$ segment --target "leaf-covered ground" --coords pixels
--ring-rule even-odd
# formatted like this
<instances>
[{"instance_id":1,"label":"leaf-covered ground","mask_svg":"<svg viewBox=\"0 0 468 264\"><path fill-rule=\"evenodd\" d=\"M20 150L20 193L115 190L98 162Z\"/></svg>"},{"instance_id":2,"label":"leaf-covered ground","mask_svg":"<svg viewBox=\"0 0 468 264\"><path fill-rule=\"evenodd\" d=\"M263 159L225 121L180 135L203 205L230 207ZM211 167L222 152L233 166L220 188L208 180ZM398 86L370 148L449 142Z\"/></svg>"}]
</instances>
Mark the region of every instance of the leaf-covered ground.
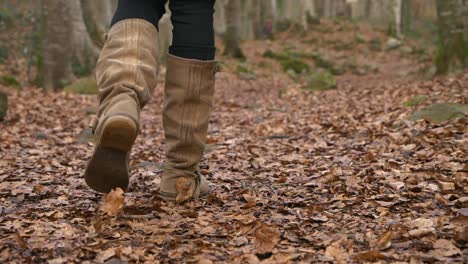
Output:
<instances>
[{"instance_id":1,"label":"leaf-covered ground","mask_svg":"<svg viewBox=\"0 0 468 264\"><path fill-rule=\"evenodd\" d=\"M142 132L133 151L131 187L125 195L125 206L117 216L109 216L102 211L102 197L87 188L81 175L92 150L92 138L85 132L97 104L95 97L65 93L47 94L32 88L10 93L9 115L0 125L0 263L67 263L71 262L96 263L256 263L379 262L406 263L467 262L468 213L467 120L464 116L436 124L424 120L414 121L410 118L414 111L428 105L444 102L466 104L468 97L468 72L426 81L418 74L425 63L399 49L388 51L369 48L382 34L366 31L357 39L355 31L344 29L339 40L334 39L335 35L320 31L313 42L283 37L275 41L246 42L248 61L241 64L242 72L237 72L239 62L224 60L224 70L217 74L215 106L202 171L211 182L212 192L206 198L183 205L173 205L158 198L164 143L161 116L163 93L161 83L142 115ZM319 47L315 51L342 65L352 56L356 65L337 77L337 89L316 92L303 89L302 76L284 73L276 60L262 57L267 48L279 53L285 48L307 53L309 47ZM331 42L351 40L357 42L340 50L331 48ZM314 69L314 63L306 61Z\"/></svg>"}]
</instances>

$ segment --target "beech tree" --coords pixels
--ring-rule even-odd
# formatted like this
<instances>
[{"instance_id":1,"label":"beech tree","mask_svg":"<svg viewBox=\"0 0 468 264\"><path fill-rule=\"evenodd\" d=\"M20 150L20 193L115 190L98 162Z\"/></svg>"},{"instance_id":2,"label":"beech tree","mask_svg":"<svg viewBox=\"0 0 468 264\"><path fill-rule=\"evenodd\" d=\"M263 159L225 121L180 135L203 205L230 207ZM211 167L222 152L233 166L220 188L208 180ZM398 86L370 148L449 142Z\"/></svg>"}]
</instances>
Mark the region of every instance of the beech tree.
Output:
<instances>
[{"instance_id":1,"label":"beech tree","mask_svg":"<svg viewBox=\"0 0 468 264\"><path fill-rule=\"evenodd\" d=\"M224 54L231 56L235 58L243 58L244 55L240 47L240 26L241 2L237 0L229 0L226 5L225 15L226 19L225 47Z\"/></svg>"},{"instance_id":2,"label":"beech tree","mask_svg":"<svg viewBox=\"0 0 468 264\"><path fill-rule=\"evenodd\" d=\"M42 0L41 3L40 21L42 21L41 61L38 66L38 70L43 86L46 90L59 90L72 81L78 75L83 75L88 74L93 70L95 62L99 54L99 46L103 44L105 32L111 19L115 1L107 0L98 1L86 0L77 1L57 0Z\"/></svg>"},{"instance_id":3,"label":"beech tree","mask_svg":"<svg viewBox=\"0 0 468 264\"><path fill-rule=\"evenodd\" d=\"M464 0L437 0L437 8L439 32L439 45L435 61L437 69L437 74L446 74L453 66L458 64L464 67L468 66L468 38L467 33L468 27L468 1Z\"/></svg>"}]
</instances>

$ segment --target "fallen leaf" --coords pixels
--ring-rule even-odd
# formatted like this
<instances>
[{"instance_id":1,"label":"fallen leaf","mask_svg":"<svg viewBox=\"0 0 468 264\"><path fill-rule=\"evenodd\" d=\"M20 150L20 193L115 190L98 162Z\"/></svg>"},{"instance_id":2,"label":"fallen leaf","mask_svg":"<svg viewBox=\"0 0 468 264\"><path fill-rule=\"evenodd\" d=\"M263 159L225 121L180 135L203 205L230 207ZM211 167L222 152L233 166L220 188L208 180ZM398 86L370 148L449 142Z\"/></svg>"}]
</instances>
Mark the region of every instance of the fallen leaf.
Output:
<instances>
[{"instance_id":1,"label":"fallen leaf","mask_svg":"<svg viewBox=\"0 0 468 264\"><path fill-rule=\"evenodd\" d=\"M325 256L331 259L335 260L335 263L345 263L349 262L349 260L350 256L348 250L344 248L343 247L350 243L349 242L346 238L342 238L328 246L325 251Z\"/></svg>"},{"instance_id":2,"label":"fallen leaf","mask_svg":"<svg viewBox=\"0 0 468 264\"><path fill-rule=\"evenodd\" d=\"M256 206L257 198L255 194L252 190L247 191L249 192L243 194L242 196L245 201L247 202L246 206L243 207L245 208L252 208Z\"/></svg>"},{"instance_id":3,"label":"fallen leaf","mask_svg":"<svg viewBox=\"0 0 468 264\"><path fill-rule=\"evenodd\" d=\"M376 245L375 247L380 250L383 250L389 248L391 245L392 240L393 236L393 231L390 229L387 231L377 240Z\"/></svg>"},{"instance_id":4,"label":"fallen leaf","mask_svg":"<svg viewBox=\"0 0 468 264\"><path fill-rule=\"evenodd\" d=\"M110 248L103 251L99 251L95 259L96 262L98 263L102 263L111 258L114 256L115 256L115 248Z\"/></svg>"},{"instance_id":5,"label":"fallen leaf","mask_svg":"<svg viewBox=\"0 0 468 264\"><path fill-rule=\"evenodd\" d=\"M440 187L442 191L451 191L455 189L455 184L452 182L450 182L438 181Z\"/></svg>"},{"instance_id":6,"label":"fallen leaf","mask_svg":"<svg viewBox=\"0 0 468 264\"><path fill-rule=\"evenodd\" d=\"M272 251L276 246L280 239L280 233L276 226L271 225L263 224L256 230L255 235L255 240L254 244L255 252L258 254L263 254L272 252Z\"/></svg>"},{"instance_id":7,"label":"fallen leaf","mask_svg":"<svg viewBox=\"0 0 468 264\"><path fill-rule=\"evenodd\" d=\"M120 188L116 188L115 190L111 190L111 192L107 194L103 197L104 202L101 207L101 210L106 213L110 216L116 216L123 208L125 204L125 202L124 191Z\"/></svg>"},{"instance_id":8,"label":"fallen leaf","mask_svg":"<svg viewBox=\"0 0 468 264\"><path fill-rule=\"evenodd\" d=\"M438 239L434 244L434 248L437 253L445 257L449 257L461 254L461 250L454 245L450 240L444 239Z\"/></svg>"},{"instance_id":9,"label":"fallen leaf","mask_svg":"<svg viewBox=\"0 0 468 264\"><path fill-rule=\"evenodd\" d=\"M376 262L380 260L384 260L388 258L387 257L379 252L380 251L372 250L370 251L368 251L359 253L353 257L353 261L356 262Z\"/></svg>"},{"instance_id":10,"label":"fallen leaf","mask_svg":"<svg viewBox=\"0 0 468 264\"><path fill-rule=\"evenodd\" d=\"M20 248L24 250L29 249L29 246L25 239L21 236L19 232L16 232L15 237L15 239L17 243L20 247Z\"/></svg>"}]
</instances>

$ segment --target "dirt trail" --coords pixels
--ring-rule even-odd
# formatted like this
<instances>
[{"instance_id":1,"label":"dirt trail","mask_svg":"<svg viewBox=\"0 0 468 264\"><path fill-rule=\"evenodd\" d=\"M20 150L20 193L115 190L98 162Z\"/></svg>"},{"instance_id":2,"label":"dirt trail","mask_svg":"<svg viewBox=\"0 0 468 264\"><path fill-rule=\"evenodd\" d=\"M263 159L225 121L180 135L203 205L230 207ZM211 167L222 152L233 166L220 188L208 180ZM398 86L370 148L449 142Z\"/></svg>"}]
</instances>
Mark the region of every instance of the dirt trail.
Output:
<instances>
[{"instance_id":1,"label":"dirt trail","mask_svg":"<svg viewBox=\"0 0 468 264\"><path fill-rule=\"evenodd\" d=\"M87 137L79 134L87 127L96 102L94 97L66 94L45 94L31 88L10 95L11 107L8 119L0 125L0 262L41 262L53 259L52 263L113 261L179 263L183 262L218 263L284 263L290 260L295 263L367 261L466 262L467 181L466 118L435 125L424 121L407 121L414 108L403 107L404 102L418 95L429 96L425 104L441 101L467 103L468 72L449 78L441 78L434 81L418 81L416 75L400 76L395 69L417 69L421 64L401 58L398 50L389 55L383 51L374 53L380 72L361 75L347 73L338 78L338 89L316 92L305 91L282 71L275 61L261 56L268 47L278 52L288 44L269 41L247 43L248 64L255 68L255 80L244 80L230 70L238 62L224 61L224 71L217 74L216 107L210 124L209 143L201 168L211 183L212 191L209 196L197 201L175 206L162 201L157 196L163 158L163 132L161 122L162 82L142 116L142 132L133 151L131 188L126 195L126 207L118 217L108 217L99 211L100 197L85 186L81 174L92 149ZM256 67L262 61L269 61L271 68ZM300 39L295 39L296 48L300 50Z\"/></svg>"}]
</instances>

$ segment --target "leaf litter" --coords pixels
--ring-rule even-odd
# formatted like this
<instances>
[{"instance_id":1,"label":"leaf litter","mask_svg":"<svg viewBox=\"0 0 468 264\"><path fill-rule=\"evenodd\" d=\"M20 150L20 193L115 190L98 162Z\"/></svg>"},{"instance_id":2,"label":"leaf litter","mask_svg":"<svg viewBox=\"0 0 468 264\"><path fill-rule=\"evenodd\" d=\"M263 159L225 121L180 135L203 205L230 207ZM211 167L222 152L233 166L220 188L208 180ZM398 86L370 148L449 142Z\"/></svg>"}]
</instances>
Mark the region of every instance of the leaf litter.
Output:
<instances>
[{"instance_id":1,"label":"leaf litter","mask_svg":"<svg viewBox=\"0 0 468 264\"><path fill-rule=\"evenodd\" d=\"M79 262L138 263L248 263L387 262L412 263L435 262L466 262L468 187L466 116L438 123L411 119L413 112L438 103L466 104L468 97L468 72L426 81L410 74L404 77L396 75L394 69L411 70L427 66L394 50L383 52L371 51L360 45L350 50L332 51L318 42L317 49L333 58L356 56L358 60L371 59L381 70L371 74L346 73L337 77L337 89L318 92L304 91L301 85L282 72L280 65L272 59L260 57L268 48L280 53L286 47L311 53L308 42L286 33L273 42L249 41L243 47L256 79L241 79L227 67L236 61L226 61L227 68L217 74L216 105L210 124L209 148L199 168L211 183L212 192L201 200L175 205L160 200L158 191L164 154L162 120L163 83L158 84L151 103L142 114L142 130L133 151L131 169L131 184L127 193L117 189L103 198L85 187L82 171L92 151L92 140L80 140L78 136L86 130L91 118L87 110L97 105L96 97L63 93L47 93L28 87L10 94L11 109L0 127L0 263L59 263ZM358 30L355 25L326 24L322 26L350 28L339 33L340 39ZM307 38L340 41L335 34L312 32ZM404 103L418 96L425 96L425 101L408 108ZM368 39L381 33L361 32ZM271 68L256 67L263 63L271 63Z\"/></svg>"}]
</instances>

